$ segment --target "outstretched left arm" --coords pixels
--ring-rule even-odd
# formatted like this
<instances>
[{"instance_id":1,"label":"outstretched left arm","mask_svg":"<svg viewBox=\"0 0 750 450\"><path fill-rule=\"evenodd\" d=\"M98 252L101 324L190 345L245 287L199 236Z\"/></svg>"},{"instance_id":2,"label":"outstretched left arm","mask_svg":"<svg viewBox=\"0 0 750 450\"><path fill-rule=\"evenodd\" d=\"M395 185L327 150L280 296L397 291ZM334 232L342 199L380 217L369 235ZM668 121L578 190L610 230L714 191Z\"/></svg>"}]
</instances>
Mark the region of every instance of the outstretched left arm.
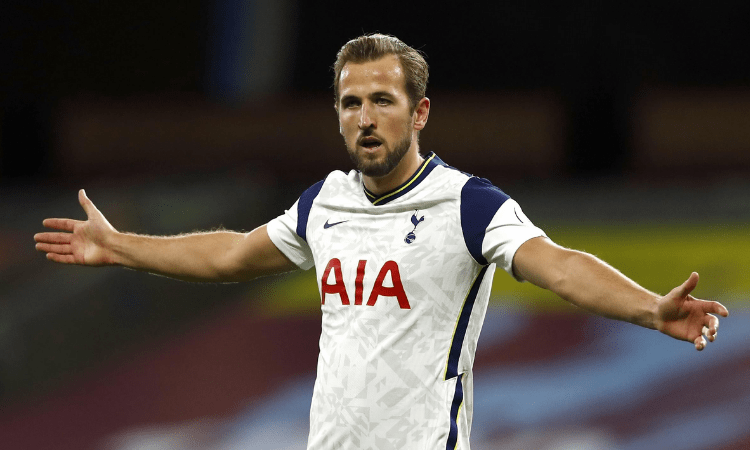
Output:
<instances>
[{"instance_id":1,"label":"outstretched left arm","mask_svg":"<svg viewBox=\"0 0 750 450\"><path fill-rule=\"evenodd\" d=\"M705 348L707 341L715 341L719 324L718 315L728 317L728 310L718 302L695 299L691 294L698 282L698 273L692 273L688 279L665 296L660 296L645 289L596 257L586 253L563 248L544 237L530 239L518 249L513 261L513 268L516 275L540 287L551 290L564 299L580 307L603 316L626 321L657 330L674 338L694 343L697 350Z\"/></svg>"}]
</instances>

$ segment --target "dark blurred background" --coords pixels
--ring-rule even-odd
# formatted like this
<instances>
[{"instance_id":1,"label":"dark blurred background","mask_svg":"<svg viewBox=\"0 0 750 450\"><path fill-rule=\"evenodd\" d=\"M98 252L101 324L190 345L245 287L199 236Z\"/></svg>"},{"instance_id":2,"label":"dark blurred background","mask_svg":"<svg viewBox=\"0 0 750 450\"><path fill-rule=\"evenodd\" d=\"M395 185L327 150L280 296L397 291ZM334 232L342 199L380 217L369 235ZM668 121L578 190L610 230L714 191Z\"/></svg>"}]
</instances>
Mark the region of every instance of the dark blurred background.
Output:
<instances>
[{"instance_id":1,"label":"dark blurred background","mask_svg":"<svg viewBox=\"0 0 750 450\"><path fill-rule=\"evenodd\" d=\"M748 58L746 53L748 6L745 2L639 2L617 5L600 2L481 2L450 9L408 3L367 9L339 3L236 1L220 2L194 1L180 2L11 2L3 8L0 87L2 183L67 179L111 171L130 174L152 171L217 170L262 162L276 173L299 169L320 160L319 178L330 166L328 159L345 162L336 147L335 116L331 107L331 65L337 49L350 38L366 32L392 33L427 54L432 70L430 93L435 103L435 121L447 121L462 113L477 128L491 128L494 120L517 121L541 136L532 137L491 135L491 131L478 131L496 139L470 151L469 165L496 171L517 173L508 166L525 165L545 176L595 176L640 173L676 165L701 174L713 168L735 170L748 168L747 100ZM462 140L457 129L435 126L424 145L446 153ZM543 145L546 158L537 161L528 152L536 145ZM261 123L265 137L253 132ZM275 167L284 160L286 170Z\"/></svg>"},{"instance_id":2,"label":"dark blurred background","mask_svg":"<svg viewBox=\"0 0 750 450\"><path fill-rule=\"evenodd\" d=\"M49 435L56 448L189 448L188 443L150 447L164 424L191 423L183 434L211 437L194 448L234 448L223 441L244 442L227 423L241 423L237 405L262 401L284 382L314 372L319 326L314 277L264 280L248 285L192 285L118 269L91 269L54 266L33 250L33 236L46 216L82 217L75 191L82 186L117 229L153 234L169 234L219 227L248 231L281 213L307 187L334 169L350 170L333 107L331 66L340 47L349 39L370 31L392 34L425 53L432 72L427 95L433 100L429 123L420 140L423 151L436 151L448 164L488 178L521 201L532 220L570 245L585 245L650 288L665 291L698 266L709 287L702 294L742 308L747 294L750 200L750 2L578 2L571 4L548 1L465 2L445 5L404 2L372 3L239 0L10 2L0 8L0 368L0 431L15 448L48 448L40 435ZM532 317L562 314L540 293L497 286L494 303L521 302ZM633 429L620 429L598 416L592 429L607 431L608 439L591 441L589 448L650 448ZM523 441L530 427L493 428L478 448L513 448L514 443L548 449L562 444ZM140 426L156 436L147 444L112 436ZM748 433L727 432L726 448L749 448ZM582 318L566 309L560 330L577 329ZM743 355L731 372L750 375L747 349L733 350ZM289 345L302 355L290 363L267 348L286 351ZM274 383L254 372L260 364L275 375ZM261 342L267 347L260 360L249 358ZM637 239L643 241L636 256L626 257ZM739 412L750 417L750 402L744 401ZM629 418L654 409L642 405ZM190 421L209 417L206 427ZM538 416L537 428L550 424Z\"/></svg>"}]
</instances>

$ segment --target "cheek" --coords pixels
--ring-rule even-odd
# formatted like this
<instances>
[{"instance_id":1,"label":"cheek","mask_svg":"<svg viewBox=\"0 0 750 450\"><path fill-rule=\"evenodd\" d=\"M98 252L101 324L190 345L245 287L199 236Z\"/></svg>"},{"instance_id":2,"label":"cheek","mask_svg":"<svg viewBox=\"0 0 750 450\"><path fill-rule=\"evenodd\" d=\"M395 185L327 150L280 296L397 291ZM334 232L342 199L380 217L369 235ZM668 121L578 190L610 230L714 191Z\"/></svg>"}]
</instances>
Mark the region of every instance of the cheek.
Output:
<instances>
[{"instance_id":1,"label":"cheek","mask_svg":"<svg viewBox=\"0 0 750 450\"><path fill-rule=\"evenodd\" d=\"M411 132L411 122L403 117L399 116L397 117L392 117L388 120L384 122L385 128L392 134L398 136Z\"/></svg>"},{"instance_id":2,"label":"cheek","mask_svg":"<svg viewBox=\"0 0 750 450\"><path fill-rule=\"evenodd\" d=\"M346 136L350 134L351 134L352 126L352 124L351 119L345 116L340 116L339 119L339 131L342 135Z\"/></svg>"}]
</instances>

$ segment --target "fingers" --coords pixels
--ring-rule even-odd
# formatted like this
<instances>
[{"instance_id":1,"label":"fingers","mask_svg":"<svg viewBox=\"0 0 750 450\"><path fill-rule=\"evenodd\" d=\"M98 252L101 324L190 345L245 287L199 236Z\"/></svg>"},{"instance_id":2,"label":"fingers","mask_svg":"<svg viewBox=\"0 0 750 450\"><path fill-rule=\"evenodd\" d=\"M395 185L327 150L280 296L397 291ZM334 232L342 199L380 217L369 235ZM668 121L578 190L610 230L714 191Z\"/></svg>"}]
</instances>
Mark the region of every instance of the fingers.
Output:
<instances>
[{"instance_id":1,"label":"fingers","mask_svg":"<svg viewBox=\"0 0 750 450\"><path fill-rule=\"evenodd\" d=\"M50 218L43 220L43 226L54 229L65 231L73 232L75 225L83 222L77 220L69 219Z\"/></svg>"},{"instance_id":2,"label":"fingers","mask_svg":"<svg viewBox=\"0 0 750 450\"><path fill-rule=\"evenodd\" d=\"M90 199L87 197L84 189L80 189L78 195L79 202L81 206L84 210L88 218L91 218L91 216L96 214L100 214L98 210Z\"/></svg>"},{"instance_id":3,"label":"fingers","mask_svg":"<svg viewBox=\"0 0 750 450\"><path fill-rule=\"evenodd\" d=\"M701 351L705 348L706 344L706 339L701 335L694 340L694 343L696 350Z\"/></svg>"},{"instance_id":4,"label":"fingers","mask_svg":"<svg viewBox=\"0 0 750 450\"><path fill-rule=\"evenodd\" d=\"M71 254L72 250L70 245L72 238L72 234L66 233L39 233L34 236L36 242L35 249L42 252L48 253Z\"/></svg>"},{"instance_id":5,"label":"fingers","mask_svg":"<svg viewBox=\"0 0 750 450\"><path fill-rule=\"evenodd\" d=\"M678 297L682 298L686 297L695 289L697 285L699 280L699 276L697 272L692 272L689 278L680 286L676 289Z\"/></svg>"},{"instance_id":6,"label":"fingers","mask_svg":"<svg viewBox=\"0 0 750 450\"><path fill-rule=\"evenodd\" d=\"M718 327L718 318L710 314L706 314L704 325L701 330L701 334L694 340L694 344L697 351L702 351L706 347L707 343L706 337L708 341L713 342L716 338Z\"/></svg>"},{"instance_id":7,"label":"fingers","mask_svg":"<svg viewBox=\"0 0 750 450\"><path fill-rule=\"evenodd\" d=\"M36 250L46 253L47 259L55 262L71 264L75 262L72 246L70 244L72 235L67 233L40 233L35 236L36 245L35 246Z\"/></svg>"},{"instance_id":8,"label":"fingers","mask_svg":"<svg viewBox=\"0 0 750 450\"><path fill-rule=\"evenodd\" d=\"M709 342L713 342L716 340L720 321L718 317L707 312L704 316L702 329L701 330L701 335L694 342L696 345L696 349L700 351L706 346L706 337ZM705 302L710 304L708 311L718 314L724 317L728 317L728 311L724 306L717 302Z\"/></svg>"},{"instance_id":9,"label":"fingers","mask_svg":"<svg viewBox=\"0 0 750 450\"><path fill-rule=\"evenodd\" d=\"M39 243L60 244L70 244L73 235L69 233L59 233L45 232L43 233L38 233L34 235L34 240Z\"/></svg>"},{"instance_id":10,"label":"fingers","mask_svg":"<svg viewBox=\"0 0 750 450\"><path fill-rule=\"evenodd\" d=\"M701 333L709 339L709 341L713 342L717 335L719 324L719 319L715 316L711 314L706 314L703 327Z\"/></svg>"},{"instance_id":11,"label":"fingers","mask_svg":"<svg viewBox=\"0 0 750 450\"><path fill-rule=\"evenodd\" d=\"M74 256L70 254L63 255L54 253L47 253L46 258L54 262L66 264L75 264L76 262Z\"/></svg>"},{"instance_id":12,"label":"fingers","mask_svg":"<svg viewBox=\"0 0 750 450\"><path fill-rule=\"evenodd\" d=\"M715 316L711 314L706 314L703 326L701 330L701 334L694 341L696 350L700 351L704 349L707 344L707 338L709 342L714 342L717 336L718 329L719 325L719 319Z\"/></svg>"},{"instance_id":13,"label":"fingers","mask_svg":"<svg viewBox=\"0 0 750 450\"><path fill-rule=\"evenodd\" d=\"M704 349L708 342L714 342L717 336L719 324L719 318L714 315L714 313L723 317L727 317L729 313L727 308L719 302L699 300L689 297L698 304L704 313L703 325L699 336L693 340L696 350L700 351ZM677 290L680 297L685 298L694 290L697 285L699 277L697 273L693 272L686 282L681 285Z\"/></svg>"},{"instance_id":14,"label":"fingers","mask_svg":"<svg viewBox=\"0 0 750 450\"><path fill-rule=\"evenodd\" d=\"M711 306L708 312L709 312L720 315L723 317L728 317L729 313L727 308L722 304L718 302L712 301Z\"/></svg>"},{"instance_id":15,"label":"fingers","mask_svg":"<svg viewBox=\"0 0 750 450\"><path fill-rule=\"evenodd\" d=\"M35 249L46 254L47 259L57 262L64 263L75 263L72 247L70 244L72 235L68 233L39 233L34 236L36 243Z\"/></svg>"},{"instance_id":16,"label":"fingers","mask_svg":"<svg viewBox=\"0 0 750 450\"><path fill-rule=\"evenodd\" d=\"M66 231L73 232L75 225L82 223L82 221L70 219L50 218L44 220L42 224L46 227ZM90 199L86 196L85 192L82 188L78 194L78 199L81 206L84 210L88 218L90 218L92 214L101 214Z\"/></svg>"},{"instance_id":17,"label":"fingers","mask_svg":"<svg viewBox=\"0 0 750 450\"><path fill-rule=\"evenodd\" d=\"M35 247L36 250L47 253L66 254L72 254L72 249L71 245L67 244L57 244L41 243L37 243Z\"/></svg>"},{"instance_id":18,"label":"fingers","mask_svg":"<svg viewBox=\"0 0 750 450\"><path fill-rule=\"evenodd\" d=\"M34 236L36 242L35 249L39 251L47 253L68 254L72 254L72 250L71 243L73 235L68 233L39 233Z\"/></svg>"}]
</instances>

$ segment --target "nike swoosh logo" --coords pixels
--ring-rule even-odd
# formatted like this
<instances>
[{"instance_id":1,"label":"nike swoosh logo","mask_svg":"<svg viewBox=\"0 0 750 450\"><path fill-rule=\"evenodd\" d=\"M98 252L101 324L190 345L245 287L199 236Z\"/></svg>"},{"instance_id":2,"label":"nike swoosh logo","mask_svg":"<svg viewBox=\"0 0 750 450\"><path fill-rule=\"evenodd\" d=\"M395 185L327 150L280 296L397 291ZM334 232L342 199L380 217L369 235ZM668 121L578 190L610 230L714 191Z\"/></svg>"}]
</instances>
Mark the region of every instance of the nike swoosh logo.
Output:
<instances>
[{"instance_id":1,"label":"nike swoosh logo","mask_svg":"<svg viewBox=\"0 0 750 450\"><path fill-rule=\"evenodd\" d=\"M348 220L341 221L339 222L329 223L328 220L327 220L323 227L325 229L335 226L342 223L348 222Z\"/></svg>"}]
</instances>

